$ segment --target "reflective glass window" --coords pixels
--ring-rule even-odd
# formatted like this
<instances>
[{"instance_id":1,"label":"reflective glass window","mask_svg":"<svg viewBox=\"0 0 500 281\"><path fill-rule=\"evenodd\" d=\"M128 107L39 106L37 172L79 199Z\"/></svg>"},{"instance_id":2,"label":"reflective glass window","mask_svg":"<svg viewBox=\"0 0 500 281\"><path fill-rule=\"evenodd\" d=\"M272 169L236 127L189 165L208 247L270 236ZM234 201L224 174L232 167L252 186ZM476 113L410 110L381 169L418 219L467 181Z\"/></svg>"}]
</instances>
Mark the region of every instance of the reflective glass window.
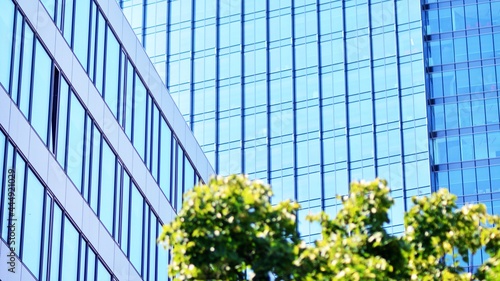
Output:
<instances>
[{"instance_id":1,"label":"reflective glass window","mask_svg":"<svg viewBox=\"0 0 500 281\"><path fill-rule=\"evenodd\" d=\"M8 174L8 169L13 167L13 161L14 153L12 144L6 139L5 141L7 146L1 149L5 149L5 155L3 155L4 158L0 161L4 161L5 169L5 174L3 175L7 176ZM0 232L2 234L2 238L6 241L8 241L8 226L7 228L8 222L8 217L3 217L3 219L0 223L2 225L2 229ZM3 209L0 215L1 216L9 213L8 206L9 208L8 204L3 204ZM8 187L1 189L3 193L3 195L2 193L3 198L8 198L8 194L9 190ZM6 177L5 180L5 184L8 184L8 177ZM17 177L16 180L17 182Z\"/></svg>"},{"instance_id":2,"label":"reflective glass window","mask_svg":"<svg viewBox=\"0 0 500 281\"><path fill-rule=\"evenodd\" d=\"M65 1L64 5L64 9L63 30L63 36L70 46L72 46L72 39L71 41L73 30L73 10L74 2L76 1ZM81 4L85 2L86 1L81 1L77 4Z\"/></svg>"},{"instance_id":3,"label":"reflective glass window","mask_svg":"<svg viewBox=\"0 0 500 281\"><path fill-rule=\"evenodd\" d=\"M99 198L100 202L99 213L99 217L101 221L106 227L111 234L112 232L113 221L114 213L113 215L114 205L115 177L116 157L110 148L106 141L102 141L101 175L100 194Z\"/></svg>"},{"instance_id":4,"label":"reflective glass window","mask_svg":"<svg viewBox=\"0 0 500 281\"><path fill-rule=\"evenodd\" d=\"M67 217L64 217L63 245L61 261L62 261L61 270L61 280L77 280L78 255L79 253L78 249L79 247L79 235L75 228Z\"/></svg>"},{"instance_id":5,"label":"reflective glass window","mask_svg":"<svg viewBox=\"0 0 500 281\"><path fill-rule=\"evenodd\" d=\"M16 103L18 102L18 89L19 85L18 80L19 82L20 60L21 48L23 39L22 36L23 17L17 11L18 15L16 18L16 27L14 33L15 42L13 42L14 46L12 62L12 66L11 73L12 73L11 80L12 81L10 91L8 87L6 92L10 92L12 100Z\"/></svg>"},{"instance_id":6,"label":"reflective glass window","mask_svg":"<svg viewBox=\"0 0 500 281\"><path fill-rule=\"evenodd\" d=\"M144 206L144 200L142 196L135 185L136 184L132 184L131 193L130 228L130 235L129 242L130 240L129 258L131 262L138 272L141 273L142 271L142 258L143 260L142 251L143 241L144 237L143 232Z\"/></svg>"},{"instance_id":7,"label":"reflective glass window","mask_svg":"<svg viewBox=\"0 0 500 281\"><path fill-rule=\"evenodd\" d=\"M160 152L159 175L160 179L159 184L160 182L160 187L166 196L168 200L170 200L171 178L171 169L172 147L172 135L171 131L166 122L162 117L161 119L161 127Z\"/></svg>"},{"instance_id":8,"label":"reflective glass window","mask_svg":"<svg viewBox=\"0 0 500 281\"><path fill-rule=\"evenodd\" d=\"M68 113L69 103L69 86L65 79L62 77L59 95L59 110L57 120L58 118L57 139L57 148L56 153L57 159L60 164L64 169L66 161L67 142L66 144L67 138Z\"/></svg>"},{"instance_id":9,"label":"reflective glass window","mask_svg":"<svg viewBox=\"0 0 500 281\"><path fill-rule=\"evenodd\" d=\"M183 152L178 142L176 146L175 144L177 156L176 159L176 190L174 202L174 210L180 210L180 209L182 205L182 195L184 191L183 188L184 162Z\"/></svg>"},{"instance_id":10,"label":"reflective glass window","mask_svg":"<svg viewBox=\"0 0 500 281\"><path fill-rule=\"evenodd\" d=\"M59 275L60 265L61 261L60 256L60 251L62 243L61 230L62 232L62 220L63 216L62 212L60 208L57 204L53 204L53 209L52 234L51 254L50 271L50 280L53 281L60 280Z\"/></svg>"},{"instance_id":11,"label":"reflective glass window","mask_svg":"<svg viewBox=\"0 0 500 281\"><path fill-rule=\"evenodd\" d=\"M0 4L0 8L2 12L2 19L0 22L0 33L3 40L0 40L0 58L2 59L2 63L0 65L0 82L8 92L10 83L10 68L12 56L11 51L12 53L13 36L15 8L14 4L10 1L2 1Z\"/></svg>"},{"instance_id":12,"label":"reflective glass window","mask_svg":"<svg viewBox=\"0 0 500 281\"><path fill-rule=\"evenodd\" d=\"M92 1L84 0L74 0L74 11L75 9L74 18L74 39L73 50L76 56L79 60L85 70L87 71L87 65L89 45L89 37L90 15L90 5ZM70 0L65 2L71 2ZM68 10L65 12L69 12Z\"/></svg>"},{"instance_id":13,"label":"reflective glass window","mask_svg":"<svg viewBox=\"0 0 500 281\"><path fill-rule=\"evenodd\" d=\"M67 153L68 153L67 160L67 173L77 188L81 191L82 184L83 162L83 157L84 141L83 143L85 128L85 112L79 101L74 94L72 94L70 104L70 121L68 142Z\"/></svg>"},{"instance_id":14,"label":"reflective glass window","mask_svg":"<svg viewBox=\"0 0 500 281\"><path fill-rule=\"evenodd\" d=\"M133 130L133 142L134 146L143 160L145 160L145 148L146 126L146 118L147 94L146 89L142 82L137 74L135 76L135 86L133 107L134 111Z\"/></svg>"},{"instance_id":15,"label":"reflective glass window","mask_svg":"<svg viewBox=\"0 0 500 281\"><path fill-rule=\"evenodd\" d=\"M28 170L27 183L26 182L27 188L25 196L25 206L26 206L24 218L24 228L22 261L30 270L36 278L39 278L39 273L40 267L42 240L40 239L42 236L42 230L44 202L44 188L40 182L29 168Z\"/></svg>"},{"instance_id":16,"label":"reflective glass window","mask_svg":"<svg viewBox=\"0 0 500 281\"><path fill-rule=\"evenodd\" d=\"M133 106L133 85L134 73L133 68L131 63L127 59L126 77L126 81L125 104L125 114L122 125L125 129L125 131L130 140L132 138L132 118L133 114L132 110Z\"/></svg>"},{"instance_id":17,"label":"reflective glass window","mask_svg":"<svg viewBox=\"0 0 500 281\"><path fill-rule=\"evenodd\" d=\"M22 58L23 56L22 64L20 72L20 84L18 100L18 105L20 109L23 113L26 118L28 118L29 106L30 99L31 93L31 84L33 52L34 38L33 32L29 26L25 22L24 38L23 51Z\"/></svg>"},{"instance_id":18,"label":"reflective glass window","mask_svg":"<svg viewBox=\"0 0 500 281\"><path fill-rule=\"evenodd\" d=\"M104 68L108 66L104 64L105 58L105 43L106 23L103 16L99 10L98 14L97 31L96 41L97 39L96 50L96 62L94 70L95 70L95 77L94 82L98 91L103 95L104 75ZM113 74L118 75L118 71Z\"/></svg>"},{"instance_id":19,"label":"reflective glass window","mask_svg":"<svg viewBox=\"0 0 500 281\"><path fill-rule=\"evenodd\" d=\"M49 105L51 89L51 75L52 63L50 58L39 41L37 40L36 45L34 69L33 84L33 89L31 111L31 116L30 118L32 126L37 132L44 143L47 144L49 117Z\"/></svg>"},{"instance_id":20,"label":"reflective glass window","mask_svg":"<svg viewBox=\"0 0 500 281\"><path fill-rule=\"evenodd\" d=\"M118 96L120 68L120 46L116 38L111 30L108 25L107 30L106 63L105 92L105 100L113 114L117 117Z\"/></svg>"},{"instance_id":21,"label":"reflective glass window","mask_svg":"<svg viewBox=\"0 0 500 281\"><path fill-rule=\"evenodd\" d=\"M16 152L15 161L15 169L16 181L15 185L16 187L15 192L16 190L15 200L18 202L23 202L26 189L25 181L26 163L18 152ZM24 224L23 208L20 206L15 208L15 210L13 218L16 218L15 224L19 226ZM22 227L15 227L15 245L21 245L21 235ZM16 254L20 256L20 247L16 247ZM40 198L36 198L39 200L43 200L43 196ZM36 254L39 259L39 252ZM7 196L3 198L8 198Z\"/></svg>"},{"instance_id":22,"label":"reflective glass window","mask_svg":"<svg viewBox=\"0 0 500 281\"><path fill-rule=\"evenodd\" d=\"M96 254L90 249L88 249L87 265L86 272L86 280L95 280L96 270Z\"/></svg>"},{"instance_id":23,"label":"reflective glass window","mask_svg":"<svg viewBox=\"0 0 500 281\"><path fill-rule=\"evenodd\" d=\"M121 228L120 245L122 250L126 253L128 252L128 237L130 222L130 185L131 187L130 177L125 170L123 173L123 184L121 217Z\"/></svg>"},{"instance_id":24,"label":"reflective glass window","mask_svg":"<svg viewBox=\"0 0 500 281\"><path fill-rule=\"evenodd\" d=\"M92 209L97 214L98 199L99 189L99 184L101 157L101 134L94 124L92 127L92 149L91 158L92 166L89 180L91 184L90 187L88 200Z\"/></svg>"},{"instance_id":25,"label":"reflective glass window","mask_svg":"<svg viewBox=\"0 0 500 281\"><path fill-rule=\"evenodd\" d=\"M158 181L158 171L159 153L160 139L159 141L160 126L159 122L161 117L158 109L155 103L152 107L153 108L152 115L152 120L151 124L152 128L152 133L151 162L152 164L150 169L152 174L154 178Z\"/></svg>"}]
</instances>

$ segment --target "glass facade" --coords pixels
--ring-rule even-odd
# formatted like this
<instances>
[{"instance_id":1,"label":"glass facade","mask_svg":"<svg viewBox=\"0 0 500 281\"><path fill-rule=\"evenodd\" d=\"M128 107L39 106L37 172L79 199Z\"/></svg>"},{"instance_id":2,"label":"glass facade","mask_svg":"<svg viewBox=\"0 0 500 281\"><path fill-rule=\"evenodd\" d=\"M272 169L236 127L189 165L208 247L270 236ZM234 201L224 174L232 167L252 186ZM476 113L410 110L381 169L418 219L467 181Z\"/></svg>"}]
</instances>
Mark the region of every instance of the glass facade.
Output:
<instances>
[{"instance_id":1,"label":"glass facade","mask_svg":"<svg viewBox=\"0 0 500 281\"><path fill-rule=\"evenodd\" d=\"M133 1L121 0L120 5L147 52L206 154L219 174L242 173L271 182L277 200L292 198L301 203L300 222L306 214L323 209L334 214L338 207L337 194L347 194L348 182L358 179L369 179L379 175L389 180L396 203L391 216L393 232L403 231L403 212L410 196L430 194L431 188L426 86L425 61L421 7L419 1L403 0L399 1L365 0L336 1L326 0L255 0L251 1L225 0L196 1L192 0ZM299 231L303 237L315 238L320 230L301 222Z\"/></svg>"},{"instance_id":2,"label":"glass facade","mask_svg":"<svg viewBox=\"0 0 500 281\"><path fill-rule=\"evenodd\" d=\"M500 1L450 1L435 1L427 0L422 8L425 21L423 32L425 41L427 94L429 109L429 126L432 161L431 166L432 183L435 188L446 187L458 196L459 204L479 202L485 204L490 212L500 215L500 117L499 113L500 61ZM470 257L472 267L479 265L486 257L484 252Z\"/></svg>"},{"instance_id":3,"label":"glass facade","mask_svg":"<svg viewBox=\"0 0 500 281\"><path fill-rule=\"evenodd\" d=\"M130 28L128 39L116 35L123 34L121 23L118 29L110 22L111 4L119 19L124 19L116 2L104 0L97 1L77 0L58 1L43 0L33 14L31 3L8 0L0 0L0 9L5 12L0 21L0 36L5 39L0 41L0 111L8 113L0 121L0 233L2 246L10 247L34 280L167 280L168 253L156 245L156 237L160 234L162 224L170 220L182 203L182 194L196 183L207 179L212 169L207 159L198 155L196 141L189 131L176 132L174 128L184 128L185 123L170 96L163 97L157 92L166 91L160 80L155 84L153 75L137 65L137 53L145 51L129 48L138 41ZM16 174L15 191L9 190L9 176L13 170ZM10 211L9 198L15 196L15 212ZM62 180L63 185L57 184L50 184L55 179ZM12 230L9 225L15 222L19 226ZM108 247L110 251L102 253L102 247ZM194 163L202 163L202 171ZM117 265L119 259L126 262ZM66 53L62 57L57 52Z\"/></svg>"}]
</instances>

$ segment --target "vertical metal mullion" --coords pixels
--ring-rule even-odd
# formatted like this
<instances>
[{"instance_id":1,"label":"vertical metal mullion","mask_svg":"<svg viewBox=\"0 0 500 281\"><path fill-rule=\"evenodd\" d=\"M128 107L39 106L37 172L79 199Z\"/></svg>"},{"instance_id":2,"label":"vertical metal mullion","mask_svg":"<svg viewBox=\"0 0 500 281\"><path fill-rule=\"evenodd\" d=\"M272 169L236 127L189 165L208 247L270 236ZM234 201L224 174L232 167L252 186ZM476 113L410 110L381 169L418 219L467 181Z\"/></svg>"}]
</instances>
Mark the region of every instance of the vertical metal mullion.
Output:
<instances>
[{"instance_id":1,"label":"vertical metal mullion","mask_svg":"<svg viewBox=\"0 0 500 281\"><path fill-rule=\"evenodd\" d=\"M399 135L400 139L399 140L401 144L401 152L400 157L401 163L401 167L402 175L401 173L402 185L402 190L404 199L403 202L404 210L407 211L407 197L405 177L405 170L404 149L405 143L404 145L403 130L403 121L402 108L403 108L401 100L401 89L400 84L401 86L400 63L400 58L399 60L400 55L399 52L398 25L397 2L395 2L393 6L394 8L394 22L395 42L396 46L395 51L396 65L398 68L396 73L398 86L397 92L399 111Z\"/></svg>"},{"instance_id":2,"label":"vertical metal mullion","mask_svg":"<svg viewBox=\"0 0 500 281\"><path fill-rule=\"evenodd\" d=\"M290 10L291 22L291 50L292 48L291 57L291 79L292 83L291 87L292 95L292 110L294 118L293 119L293 131L292 135L293 151L293 166L294 188L294 199L298 201L298 183L297 172L298 174L297 165L298 167L297 158L297 115L296 96L295 81L296 83L295 68L295 56L296 52L295 45L295 10L295 0L291 0Z\"/></svg>"},{"instance_id":3,"label":"vertical metal mullion","mask_svg":"<svg viewBox=\"0 0 500 281\"><path fill-rule=\"evenodd\" d=\"M319 110L319 137L320 145L319 149L320 153L320 177L321 199L320 197L321 205L321 209L325 211L325 191L324 168L324 156L325 148L324 150L323 131L323 104L322 81L322 75L321 44L321 28L320 23L321 21L320 16L321 14L320 1L316 0L316 12L317 14L316 19L317 37L316 35L318 57L317 65L318 87L318 94L319 104L318 102Z\"/></svg>"},{"instance_id":4,"label":"vertical metal mullion","mask_svg":"<svg viewBox=\"0 0 500 281\"><path fill-rule=\"evenodd\" d=\"M379 176L378 169L377 145L376 136L376 127L375 120L376 122L375 113L376 115L375 98L376 100L374 89L374 78L373 55L373 48L370 48L369 55L369 64L371 79L371 96L372 120L371 124L372 134L372 142L371 144L373 148L373 157L374 173L377 178ZM372 0L367 0L368 29L368 38L369 46L372 46L372 32L371 27L372 17L370 8Z\"/></svg>"},{"instance_id":5,"label":"vertical metal mullion","mask_svg":"<svg viewBox=\"0 0 500 281\"><path fill-rule=\"evenodd\" d=\"M245 75L244 71L245 63L244 59L245 43L244 45L245 40L244 17L244 0L241 0L240 9L240 28L241 32L240 43L240 67L241 65L240 72L240 98L241 102L240 117L241 127L240 125L241 130L240 135L241 135L241 139L240 143L241 147L240 154L241 152L241 167L240 172L244 172L245 154L245 140L244 136L245 126L245 93L244 95L245 87ZM231 21L229 21L229 29L231 24ZM235 118L231 117L231 113L229 118ZM230 88L231 82L229 86ZM219 112L219 110L216 111ZM219 170L216 171L219 172Z\"/></svg>"},{"instance_id":6,"label":"vertical metal mullion","mask_svg":"<svg viewBox=\"0 0 500 281\"><path fill-rule=\"evenodd\" d=\"M342 17L343 15L342 24L343 24L342 31L343 46L344 50L343 49L344 61L343 65L344 67L344 86L345 94L344 98L345 110L345 126L346 126L345 130L346 136L345 134L346 144L346 157L347 179L348 183L352 182L351 181L351 175L350 151L349 134L350 136L349 109L349 101L348 80L348 76L347 49L346 26L346 16L345 9L346 11L345 1L342 1L341 7L342 9ZM334 133L335 138L337 137ZM350 192L350 185L349 190Z\"/></svg>"}]
</instances>

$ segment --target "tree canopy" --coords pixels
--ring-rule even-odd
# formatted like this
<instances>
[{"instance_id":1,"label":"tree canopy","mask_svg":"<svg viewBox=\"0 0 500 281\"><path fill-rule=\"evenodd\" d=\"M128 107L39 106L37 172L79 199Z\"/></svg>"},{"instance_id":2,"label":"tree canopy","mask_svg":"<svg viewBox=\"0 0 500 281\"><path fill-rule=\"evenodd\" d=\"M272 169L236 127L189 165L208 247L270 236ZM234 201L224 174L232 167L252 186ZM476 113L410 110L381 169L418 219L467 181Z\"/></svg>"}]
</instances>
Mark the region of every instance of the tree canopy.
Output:
<instances>
[{"instance_id":1,"label":"tree canopy","mask_svg":"<svg viewBox=\"0 0 500 281\"><path fill-rule=\"evenodd\" d=\"M205 185L198 185L185 194L183 206L174 220L164 226L158 241L171 250L172 258L168 267L169 275L175 280L426 280L497 280L500 275L500 240L499 217L488 214L484 204L468 204L458 209L455 196L442 189L428 197L412 198L413 206L404 214L405 233L395 235L385 229L390 223L388 214L394 203L386 182L380 179L350 183L350 193L341 197L342 207L333 219L323 212L308 216L308 220L321 225L321 238L309 245L302 241L297 230L296 215L300 207L297 203L287 200L274 205L270 203L272 192L270 186L259 181L251 181L244 175L233 175L226 177L214 177ZM469 256L483 249L489 257L473 272L460 266L469 262Z\"/></svg>"}]
</instances>

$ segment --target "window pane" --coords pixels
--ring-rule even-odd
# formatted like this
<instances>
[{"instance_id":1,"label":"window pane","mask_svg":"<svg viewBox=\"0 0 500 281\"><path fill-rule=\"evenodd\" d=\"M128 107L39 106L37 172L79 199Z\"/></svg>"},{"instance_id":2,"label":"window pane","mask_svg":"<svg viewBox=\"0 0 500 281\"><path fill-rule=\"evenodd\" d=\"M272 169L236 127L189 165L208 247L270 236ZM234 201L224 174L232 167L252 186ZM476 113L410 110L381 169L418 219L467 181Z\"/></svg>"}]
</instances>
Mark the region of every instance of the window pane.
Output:
<instances>
[{"instance_id":1,"label":"window pane","mask_svg":"<svg viewBox=\"0 0 500 281\"><path fill-rule=\"evenodd\" d=\"M84 147L83 144L85 124L85 112L82 106L79 101L73 93L71 97L70 120L68 144L67 173L77 188L81 191L83 167L83 151Z\"/></svg>"},{"instance_id":2,"label":"window pane","mask_svg":"<svg viewBox=\"0 0 500 281\"><path fill-rule=\"evenodd\" d=\"M52 63L50 58L39 41L37 41L36 44L33 83L33 90L31 108L31 118L30 118L32 126L37 132L44 143L47 144L49 111L49 106L51 87L51 73Z\"/></svg>"},{"instance_id":3,"label":"window pane","mask_svg":"<svg viewBox=\"0 0 500 281\"><path fill-rule=\"evenodd\" d=\"M114 35L109 27L108 28L107 36L106 59L105 96L105 100L112 112L117 118L118 94L119 77L120 71L119 72L120 65L120 47Z\"/></svg>"},{"instance_id":4,"label":"window pane","mask_svg":"<svg viewBox=\"0 0 500 281\"><path fill-rule=\"evenodd\" d=\"M91 157L92 159L92 168L90 176L91 185L90 188L89 202L91 207L97 215L98 196L99 188L99 173L101 161L100 162L101 140L101 134L95 125L93 125L92 135L92 153Z\"/></svg>"},{"instance_id":5,"label":"window pane","mask_svg":"<svg viewBox=\"0 0 500 281\"><path fill-rule=\"evenodd\" d=\"M57 149L56 153L57 159L63 168L65 167L65 157L67 149L66 143L67 137L67 129L68 107L69 97L68 99L69 88L68 84L64 78L63 79L60 87L59 100L58 127L57 129L58 133L57 138Z\"/></svg>"},{"instance_id":6,"label":"window pane","mask_svg":"<svg viewBox=\"0 0 500 281\"><path fill-rule=\"evenodd\" d=\"M42 226L43 218L44 188L40 182L29 168L28 170L27 186L26 195L26 207L24 219L25 219L24 227L23 248L22 258L23 262L30 270L36 278L39 278L39 273L41 256Z\"/></svg>"},{"instance_id":7,"label":"window pane","mask_svg":"<svg viewBox=\"0 0 500 281\"><path fill-rule=\"evenodd\" d=\"M99 217L102 223L103 223L110 233L112 233L113 219L114 201L115 179L115 171L116 157L110 148L106 141L103 141L102 148L102 157L101 164L102 162L100 193L100 197Z\"/></svg>"},{"instance_id":8,"label":"window pane","mask_svg":"<svg viewBox=\"0 0 500 281\"><path fill-rule=\"evenodd\" d=\"M2 12L2 19L0 22L0 35L3 40L0 40L0 57L2 61L0 65L0 82L8 92L9 86L10 76L10 72L12 44L14 40L12 40L13 36L14 19L15 9L14 4L10 1L0 1L0 8Z\"/></svg>"},{"instance_id":9,"label":"window pane","mask_svg":"<svg viewBox=\"0 0 500 281\"><path fill-rule=\"evenodd\" d=\"M64 227L63 242L61 274L61 280L77 280L78 253L79 239L79 235L75 228L66 216L64 219Z\"/></svg>"},{"instance_id":10,"label":"window pane","mask_svg":"<svg viewBox=\"0 0 500 281\"><path fill-rule=\"evenodd\" d=\"M90 5L91 1L85 0L75 0L74 3L75 7L74 20L74 40L73 49L76 56L79 60L85 70L87 71L87 66L89 34L89 29ZM69 12L67 8L66 10L67 14ZM71 1L64 1L67 2L73 2Z\"/></svg>"},{"instance_id":11,"label":"window pane","mask_svg":"<svg viewBox=\"0 0 500 281\"><path fill-rule=\"evenodd\" d=\"M138 272L142 272L141 266L142 262L142 258L143 232L143 208L144 200L142 196L139 192L134 184L132 184L131 197L130 239L130 251L129 258L132 263Z\"/></svg>"},{"instance_id":12,"label":"window pane","mask_svg":"<svg viewBox=\"0 0 500 281\"><path fill-rule=\"evenodd\" d=\"M52 240L51 257L50 276L50 280L53 281L59 280L60 260L60 250L62 241L61 236L62 216L62 212L60 208L57 204L54 204L54 212L52 226Z\"/></svg>"},{"instance_id":13,"label":"window pane","mask_svg":"<svg viewBox=\"0 0 500 281\"><path fill-rule=\"evenodd\" d=\"M104 62L105 42L105 38L106 26L105 21L101 13L98 11L98 19L97 38L96 61L95 68L89 71L95 71L95 77L94 82L97 89L101 95L103 95L104 67L105 67ZM91 65L92 67L92 62Z\"/></svg>"},{"instance_id":14,"label":"window pane","mask_svg":"<svg viewBox=\"0 0 500 281\"><path fill-rule=\"evenodd\" d=\"M143 160L145 159L145 141L146 129L146 101L147 95L146 90L142 82L137 74L135 76L134 106L133 107L134 111L133 132L134 130L133 138L133 142L134 146Z\"/></svg>"},{"instance_id":15,"label":"window pane","mask_svg":"<svg viewBox=\"0 0 500 281\"><path fill-rule=\"evenodd\" d=\"M15 196L16 196L15 200L18 202L23 202L24 198L24 193L26 189L24 181L26 168L26 163L18 153L16 153L16 164L15 168L16 180L16 192ZM15 212L13 218L16 218L15 225L23 225L24 221L24 217L22 215L23 207L18 207L20 208L15 208ZM15 245L20 245L21 241L21 227L15 227ZM20 255L20 247L16 247L16 254Z\"/></svg>"},{"instance_id":16,"label":"window pane","mask_svg":"<svg viewBox=\"0 0 500 281\"><path fill-rule=\"evenodd\" d=\"M171 142L172 134L165 120L162 117L161 122L160 159L159 173L160 179L160 186L166 197L170 202L171 178L171 167L172 147Z\"/></svg>"},{"instance_id":17,"label":"window pane","mask_svg":"<svg viewBox=\"0 0 500 281\"><path fill-rule=\"evenodd\" d=\"M129 231L130 213L129 215L130 209L130 177L126 171L124 171L123 179L123 192L122 203L123 201L122 208L122 214L121 223L122 221L121 230L121 235L120 242L121 248L126 255L128 252L128 235Z\"/></svg>"},{"instance_id":18,"label":"window pane","mask_svg":"<svg viewBox=\"0 0 500 281\"><path fill-rule=\"evenodd\" d=\"M20 84L20 91L18 99L18 105L20 109L23 113L26 118L28 118L30 96L31 86L32 62L33 58L33 52L34 36L33 32L29 26L25 23L24 39L23 52L23 56Z\"/></svg>"}]
</instances>

